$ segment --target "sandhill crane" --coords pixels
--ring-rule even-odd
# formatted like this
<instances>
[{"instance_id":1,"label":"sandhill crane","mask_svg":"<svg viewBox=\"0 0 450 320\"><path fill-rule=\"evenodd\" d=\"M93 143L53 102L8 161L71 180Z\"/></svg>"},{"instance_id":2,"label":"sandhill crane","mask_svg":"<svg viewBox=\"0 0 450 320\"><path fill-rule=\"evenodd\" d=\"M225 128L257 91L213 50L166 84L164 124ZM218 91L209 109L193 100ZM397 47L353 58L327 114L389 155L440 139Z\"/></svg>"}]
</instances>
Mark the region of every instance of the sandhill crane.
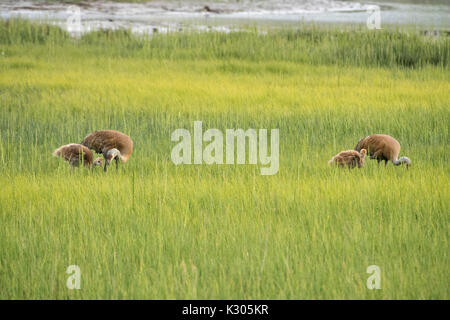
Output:
<instances>
[{"instance_id":1,"label":"sandhill crane","mask_svg":"<svg viewBox=\"0 0 450 320\"><path fill-rule=\"evenodd\" d=\"M351 150L343 151L334 156L328 163L329 163L329 165L335 164L339 166L343 167L347 166L350 169L355 167L362 168L364 164L365 158L367 151L363 148L360 153L354 150Z\"/></svg>"},{"instance_id":2,"label":"sandhill crane","mask_svg":"<svg viewBox=\"0 0 450 320\"><path fill-rule=\"evenodd\" d=\"M389 159L396 166L403 164L406 164L406 169L411 164L411 160L407 157L402 157L398 158L400 150L400 143L394 138L388 135L382 134L373 134L362 139L356 144L355 150L358 151L363 148L367 150L370 157L370 159L377 159L378 163L384 160L386 166Z\"/></svg>"},{"instance_id":3,"label":"sandhill crane","mask_svg":"<svg viewBox=\"0 0 450 320\"><path fill-rule=\"evenodd\" d=\"M127 162L132 153L133 149L133 142L130 137L118 131L112 130L102 130L100 131L96 131L90 134L84 138L81 144L93 150L97 153L102 153L105 159L104 171L107 171L107 167L113 159L116 161L116 169L118 169L118 163L120 159L123 163Z\"/></svg>"},{"instance_id":4,"label":"sandhill crane","mask_svg":"<svg viewBox=\"0 0 450 320\"><path fill-rule=\"evenodd\" d=\"M53 156L57 157L61 157L70 163L71 167L78 167L80 162L84 163L84 166L91 168L93 166L102 166L102 158L96 158L93 162L93 155L91 150L84 146L80 144L71 143L71 144L64 145L58 148L53 152Z\"/></svg>"}]
</instances>

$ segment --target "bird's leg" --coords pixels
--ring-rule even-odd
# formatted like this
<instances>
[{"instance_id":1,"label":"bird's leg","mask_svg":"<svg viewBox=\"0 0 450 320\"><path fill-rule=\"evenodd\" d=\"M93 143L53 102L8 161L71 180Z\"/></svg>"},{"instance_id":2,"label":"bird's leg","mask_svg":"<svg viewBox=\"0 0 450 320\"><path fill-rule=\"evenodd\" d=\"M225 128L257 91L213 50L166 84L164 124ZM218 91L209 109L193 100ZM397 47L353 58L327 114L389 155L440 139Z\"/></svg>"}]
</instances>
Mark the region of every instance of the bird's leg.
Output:
<instances>
[{"instance_id":1,"label":"bird's leg","mask_svg":"<svg viewBox=\"0 0 450 320\"><path fill-rule=\"evenodd\" d=\"M102 153L105 161L104 168L104 172L108 171L107 170L108 161L107 160L107 155L106 151L103 151Z\"/></svg>"},{"instance_id":2,"label":"bird's leg","mask_svg":"<svg viewBox=\"0 0 450 320\"><path fill-rule=\"evenodd\" d=\"M378 165L379 165L382 159L381 155L380 157L380 152L376 152L372 154L370 158L373 159L377 159Z\"/></svg>"},{"instance_id":3,"label":"bird's leg","mask_svg":"<svg viewBox=\"0 0 450 320\"><path fill-rule=\"evenodd\" d=\"M387 167L388 160L387 159L383 160L385 161L385 167Z\"/></svg>"},{"instance_id":4,"label":"bird's leg","mask_svg":"<svg viewBox=\"0 0 450 320\"><path fill-rule=\"evenodd\" d=\"M119 161L118 157L115 158L116 166L116 172L118 169L118 159Z\"/></svg>"}]
</instances>

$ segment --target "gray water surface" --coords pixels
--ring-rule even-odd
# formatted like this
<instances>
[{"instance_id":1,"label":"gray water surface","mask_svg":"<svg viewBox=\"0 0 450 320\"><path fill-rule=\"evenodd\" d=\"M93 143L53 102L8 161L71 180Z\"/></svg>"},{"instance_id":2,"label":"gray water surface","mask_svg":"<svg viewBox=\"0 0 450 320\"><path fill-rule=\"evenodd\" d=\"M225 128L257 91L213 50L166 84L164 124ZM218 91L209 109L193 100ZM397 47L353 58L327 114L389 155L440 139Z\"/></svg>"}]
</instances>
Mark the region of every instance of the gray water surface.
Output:
<instances>
[{"instance_id":1,"label":"gray water surface","mask_svg":"<svg viewBox=\"0 0 450 320\"><path fill-rule=\"evenodd\" d=\"M210 1L190 0L154 1L143 3L135 3L100 1L86 1L75 4L56 1L20 1L0 0L0 18L18 17L54 23L73 33L90 31L102 28L107 29L128 28L137 33L146 33L175 31L190 28L198 30L216 30L226 32L247 25L258 26L301 25L301 23L354 24L366 25L369 17L378 7L381 26L412 26L427 30L434 29L450 30L450 0L439 0L419 1L415 0L367 1L299 0L234 0ZM80 26L73 27L80 20Z\"/></svg>"}]
</instances>

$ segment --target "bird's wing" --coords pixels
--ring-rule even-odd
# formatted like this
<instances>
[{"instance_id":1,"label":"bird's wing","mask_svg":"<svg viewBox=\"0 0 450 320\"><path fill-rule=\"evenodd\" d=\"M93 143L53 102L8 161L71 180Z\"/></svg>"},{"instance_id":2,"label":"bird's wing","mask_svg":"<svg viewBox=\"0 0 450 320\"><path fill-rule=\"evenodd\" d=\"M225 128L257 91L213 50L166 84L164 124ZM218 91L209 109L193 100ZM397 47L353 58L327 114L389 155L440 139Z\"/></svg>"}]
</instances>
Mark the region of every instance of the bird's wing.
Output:
<instances>
[{"instance_id":1,"label":"bird's wing","mask_svg":"<svg viewBox=\"0 0 450 320\"><path fill-rule=\"evenodd\" d=\"M111 138L110 134L107 133L109 132L101 131L95 131L84 138L84 140L80 143L90 149L96 150L94 151L98 153L103 153L110 149L109 145L111 144Z\"/></svg>"}]
</instances>

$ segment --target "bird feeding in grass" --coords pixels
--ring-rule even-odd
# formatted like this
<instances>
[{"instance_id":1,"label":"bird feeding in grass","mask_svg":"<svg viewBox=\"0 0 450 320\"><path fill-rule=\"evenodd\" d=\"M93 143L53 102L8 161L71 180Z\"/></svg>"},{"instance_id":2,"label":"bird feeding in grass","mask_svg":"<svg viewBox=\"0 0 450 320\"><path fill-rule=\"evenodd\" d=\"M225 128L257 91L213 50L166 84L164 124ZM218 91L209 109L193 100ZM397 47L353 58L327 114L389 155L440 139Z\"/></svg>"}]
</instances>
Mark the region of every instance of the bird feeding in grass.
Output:
<instances>
[{"instance_id":1,"label":"bird feeding in grass","mask_svg":"<svg viewBox=\"0 0 450 320\"><path fill-rule=\"evenodd\" d=\"M133 142L130 137L118 131L112 130L102 130L100 131L96 131L92 133L85 137L81 144L93 150L97 153L102 153L105 159L104 171L107 171L107 166L114 160L116 163L116 169L118 169L118 162L120 161L124 163L127 162L133 151Z\"/></svg>"},{"instance_id":2,"label":"bird feeding in grass","mask_svg":"<svg viewBox=\"0 0 450 320\"><path fill-rule=\"evenodd\" d=\"M410 164L411 164L411 160L407 157L402 157L398 158L400 151L400 143L394 138L388 135L384 134L373 134L362 139L358 142L355 148L356 152L362 150L363 148L367 150L370 157L370 159L375 159L378 161L378 165L381 161L385 161L385 167L390 159L395 166L405 164L407 169Z\"/></svg>"},{"instance_id":3,"label":"bird feeding in grass","mask_svg":"<svg viewBox=\"0 0 450 320\"><path fill-rule=\"evenodd\" d=\"M58 157L62 157L65 161L70 162L71 168L79 166L80 162L84 164L85 167L91 168L97 166L102 166L102 160L100 157L93 160L93 154L91 150L84 146L80 144L71 143L71 144L64 145L58 148L53 152L53 156Z\"/></svg>"},{"instance_id":4,"label":"bird feeding in grass","mask_svg":"<svg viewBox=\"0 0 450 320\"><path fill-rule=\"evenodd\" d=\"M343 151L334 156L328 163L331 165L335 164L341 167L348 167L349 169L354 168L356 167L361 168L363 167L367 151L363 148L360 153L354 150L351 150Z\"/></svg>"}]
</instances>

